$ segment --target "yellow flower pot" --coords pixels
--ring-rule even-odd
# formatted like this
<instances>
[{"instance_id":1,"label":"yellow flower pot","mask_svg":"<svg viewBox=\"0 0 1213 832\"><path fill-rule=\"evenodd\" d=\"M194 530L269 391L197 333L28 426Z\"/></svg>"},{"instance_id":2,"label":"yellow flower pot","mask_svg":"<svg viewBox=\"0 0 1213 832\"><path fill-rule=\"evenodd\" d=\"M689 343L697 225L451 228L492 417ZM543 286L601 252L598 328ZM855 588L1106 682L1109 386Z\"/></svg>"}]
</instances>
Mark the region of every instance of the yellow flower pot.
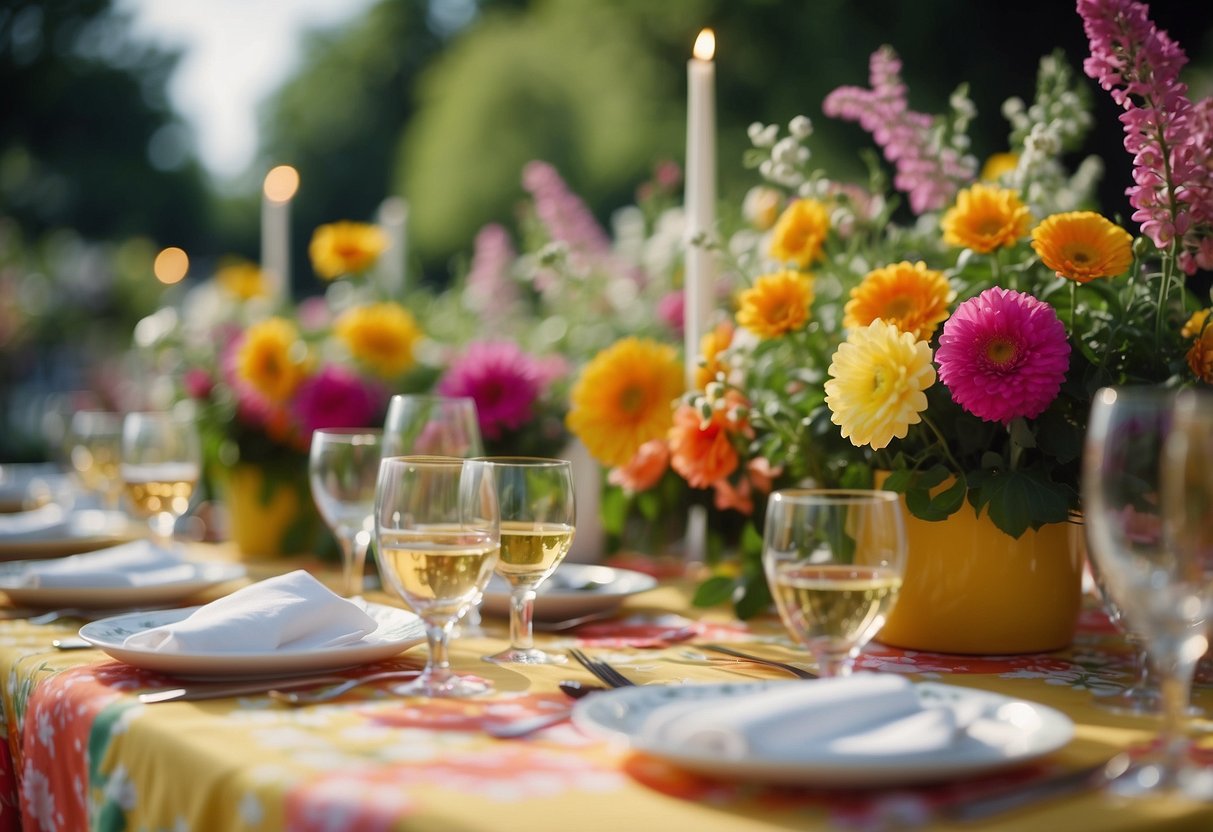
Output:
<instances>
[{"instance_id":1,"label":"yellow flower pot","mask_svg":"<svg viewBox=\"0 0 1213 832\"><path fill-rule=\"evenodd\" d=\"M1054 651L1068 645L1073 637L1080 608L1085 551L1081 522L1050 524L1015 539L1000 531L984 512L979 519L967 504L945 521L923 521L905 512L909 554L903 585L891 614L876 639L885 644L908 649L961 654L1009 654Z\"/></svg>"},{"instance_id":2,"label":"yellow flower pot","mask_svg":"<svg viewBox=\"0 0 1213 832\"><path fill-rule=\"evenodd\" d=\"M244 462L223 470L217 477L228 519L228 536L237 546L242 556L249 560L269 559L298 554L314 553L326 529L312 500L306 477L306 459L297 466L280 466L268 467Z\"/></svg>"}]
</instances>

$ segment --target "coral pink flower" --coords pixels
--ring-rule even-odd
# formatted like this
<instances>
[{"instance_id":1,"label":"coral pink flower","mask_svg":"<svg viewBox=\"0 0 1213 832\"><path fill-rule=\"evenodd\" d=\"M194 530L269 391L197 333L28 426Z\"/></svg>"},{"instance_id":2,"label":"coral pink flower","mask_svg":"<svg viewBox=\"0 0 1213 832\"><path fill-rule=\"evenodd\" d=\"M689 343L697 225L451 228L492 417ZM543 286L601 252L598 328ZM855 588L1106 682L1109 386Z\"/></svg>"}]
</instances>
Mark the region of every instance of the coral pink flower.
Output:
<instances>
[{"instance_id":1,"label":"coral pink flower","mask_svg":"<svg viewBox=\"0 0 1213 832\"><path fill-rule=\"evenodd\" d=\"M984 420L1006 423L1017 417L1035 418L1056 398L1067 371L1070 348L1064 327L1051 306L1027 294L994 287L961 304L944 326L936 356L940 379L950 390L954 400L967 411Z\"/></svg>"},{"instance_id":2,"label":"coral pink flower","mask_svg":"<svg viewBox=\"0 0 1213 832\"><path fill-rule=\"evenodd\" d=\"M630 493L643 492L654 486L661 478L669 466L670 452L668 445L664 439L654 439L642 444L633 457L626 465L612 468L608 474L608 482Z\"/></svg>"},{"instance_id":3,"label":"coral pink flower","mask_svg":"<svg viewBox=\"0 0 1213 832\"><path fill-rule=\"evenodd\" d=\"M674 414L674 423L669 432L669 443L671 454L671 467L694 488L706 488L729 475L737 468L739 461L738 455L730 440L727 417L723 411L716 411L710 420L704 423L697 409L683 404Z\"/></svg>"}]
</instances>

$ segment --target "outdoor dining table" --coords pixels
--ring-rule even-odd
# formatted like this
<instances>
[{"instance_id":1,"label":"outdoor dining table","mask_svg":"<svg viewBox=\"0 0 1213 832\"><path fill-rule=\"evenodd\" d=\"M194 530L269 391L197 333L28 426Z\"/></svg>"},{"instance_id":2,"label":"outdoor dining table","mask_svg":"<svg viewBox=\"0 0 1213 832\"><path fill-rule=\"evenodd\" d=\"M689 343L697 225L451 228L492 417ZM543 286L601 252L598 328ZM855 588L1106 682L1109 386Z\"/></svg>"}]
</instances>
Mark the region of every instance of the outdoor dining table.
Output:
<instances>
[{"instance_id":1,"label":"outdoor dining table","mask_svg":"<svg viewBox=\"0 0 1213 832\"><path fill-rule=\"evenodd\" d=\"M935 655L870 644L858 662L861 670L1002 693L1058 709L1075 722L1075 737L1058 751L1014 769L933 784L862 789L755 783L694 773L563 721L516 739L495 739L486 729L544 713L562 714L574 703L558 686L562 680L593 681L579 665L494 665L480 658L501 649L508 633L504 621L485 616L482 633L466 632L452 642L454 670L492 681L493 693L462 700L402 698L385 682L361 687L330 703L290 708L261 693L202 701L140 704L138 692L174 685L178 680L124 664L95 649L57 650L51 643L76 635L80 618L38 625L18 616L0 622L0 665L5 743L0 746L0 828L35 830L433 830L439 832L662 829L674 830L966 828L1044 830L1213 829L1213 809L1176 800L1124 801L1090 789L962 825L951 812L966 801L1095 764L1125 750L1148 746L1159 724L1154 718L1116 715L1096 707L1099 697L1121 690L1131 680L1132 650L1092 603L1084 612L1073 645L1055 653L1014 656ZM690 604L695 580L676 576L626 600L616 616L538 638L543 649L556 652L574 647L609 661L639 685L684 685L791 678L785 672L716 654L701 647L714 642L811 667L773 615L739 622L726 605L701 611ZM392 658L342 672L353 678L376 670L418 668L425 662L422 644ZM1213 672L1202 664L1193 702L1208 714L1213 707ZM297 559L255 565L253 578L300 567ZM230 560L234 553L222 545L197 548L207 557ZM310 562L308 568L335 585L336 571ZM369 592L372 601L395 603L387 594ZM1201 751L1213 766L1213 741Z\"/></svg>"}]
</instances>

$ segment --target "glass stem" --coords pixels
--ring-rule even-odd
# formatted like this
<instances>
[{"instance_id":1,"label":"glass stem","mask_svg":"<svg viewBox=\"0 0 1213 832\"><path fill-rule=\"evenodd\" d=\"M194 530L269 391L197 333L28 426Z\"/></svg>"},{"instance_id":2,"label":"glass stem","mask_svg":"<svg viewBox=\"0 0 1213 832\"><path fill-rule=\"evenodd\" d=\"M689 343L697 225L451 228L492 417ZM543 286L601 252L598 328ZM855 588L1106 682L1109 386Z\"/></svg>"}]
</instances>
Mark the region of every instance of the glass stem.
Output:
<instances>
[{"instance_id":1,"label":"glass stem","mask_svg":"<svg viewBox=\"0 0 1213 832\"><path fill-rule=\"evenodd\" d=\"M166 551L171 551L174 547L174 541L173 536L176 518L172 514L165 512L161 512L150 515L149 526L155 546Z\"/></svg>"},{"instance_id":2,"label":"glass stem","mask_svg":"<svg viewBox=\"0 0 1213 832\"><path fill-rule=\"evenodd\" d=\"M353 534L339 534L339 539L342 552L342 580L343 594L348 597L352 597L362 592L366 558L370 540L370 535L366 532L361 530Z\"/></svg>"},{"instance_id":3,"label":"glass stem","mask_svg":"<svg viewBox=\"0 0 1213 832\"><path fill-rule=\"evenodd\" d=\"M512 648L520 650L533 650L533 605L536 594L535 589L528 585L517 585L512 587L510 599L511 606L510 621L510 643Z\"/></svg>"},{"instance_id":4,"label":"glass stem","mask_svg":"<svg viewBox=\"0 0 1213 832\"><path fill-rule=\"evenodd\" d=\"M1195 665L1191 662L1181 662L1175 667L1169 668L1170 672L1162 673L1159 684L1162 700L1162 724L1160 733L1161 751L1165 768L1164 777L1172 786L1177 783L1179 771L1183 768L1189 744L1185 729L1185 722L1189 699L1189 692Z\"/></svg>"},{"instance_id":5,"label":"glass stem","mask_svg":"<svg viewBox=\"0 0 1213 832\"><path fill-rule=\"evenodd\" d=\"M440 686L449 681L451 675L448 651L448 640L450 624L433 624L427 623L426 630L429 654L428 660L423 674L428 683L432 686Z\"/></svg>"},{"instance_id":6,"label":"glass stem","mask_svg":"<svg viewBox=\"0 0 1213 832\"><path fill-rule=\"evenodd\" d=\"M852 674L857 651L853 650L821 650L815 652L814 656L818 665L819 674L823 677L848 676Z\"/></svg>"}]
</instances>

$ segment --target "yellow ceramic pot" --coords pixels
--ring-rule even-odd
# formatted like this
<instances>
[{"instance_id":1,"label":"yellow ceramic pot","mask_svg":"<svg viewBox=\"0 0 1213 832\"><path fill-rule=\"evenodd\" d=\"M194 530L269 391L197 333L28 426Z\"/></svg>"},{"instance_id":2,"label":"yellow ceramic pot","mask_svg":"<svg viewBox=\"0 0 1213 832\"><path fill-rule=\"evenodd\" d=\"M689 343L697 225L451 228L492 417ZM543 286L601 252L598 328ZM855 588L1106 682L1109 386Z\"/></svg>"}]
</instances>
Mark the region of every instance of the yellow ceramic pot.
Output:
<instances>
[{"instance_id":1,"label":"yellow ceramic pot","mask_svg":"<svg viewBox=\"0 0 1213 832\"><path fill-rule=\"evenodd\" d=\"M1050 524L1015 539L1000 531L984 513L979 519L967 504L946 521L928 522L905 513L909 555L903 585L891 614L876 639L891 646L928 651L967 654L1009 654L1052 651L1071 643L1081 605L1082 574L1085 554L1081 522Z\"/></svg>"},{"instance_id":2,"label":"yellow ceramic pot","mask_svg":"<svg viewBox=\"0 0 1213 832\"><path fill-rule=\"evenodd\" d=\"M254 464L240 463L221 472L217 478L228 519L228 536L237 546L242 556L251 561L314 552L325 528L311 497L306 477L306 460L302 460L301 466L277 466L270 468Z\"/></svg>"}]
</instances>

